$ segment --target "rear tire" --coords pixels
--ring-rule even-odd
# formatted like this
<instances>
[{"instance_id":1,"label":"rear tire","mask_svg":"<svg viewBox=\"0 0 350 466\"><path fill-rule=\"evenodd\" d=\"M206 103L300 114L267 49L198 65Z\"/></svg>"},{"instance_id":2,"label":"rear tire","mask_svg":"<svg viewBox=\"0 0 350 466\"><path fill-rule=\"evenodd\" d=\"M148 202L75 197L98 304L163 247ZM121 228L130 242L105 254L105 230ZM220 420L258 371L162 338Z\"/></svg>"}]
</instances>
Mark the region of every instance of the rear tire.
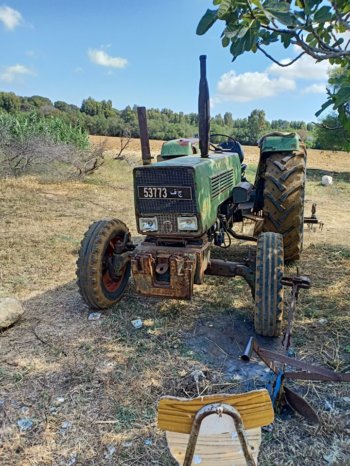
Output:
<instances>
[{"instance_id":1,"label":"rear tire","mask_svg":"<svg viewBox=\"0 0 350 466\"><path fill-rule=\"evenodd\" d=\"M109 219L95 222L90 226L81 243L77 265L77 272L79 292L90 308L105 309L112 306L122 298L130 276L130 262L127 263L122 270L120 276L115 276L111 271L110 261L117 246L123 242L125 235L129 234L128 229L124 223L116 219Z\"/></svg>"},{"instance_id":2,"label":"rear tire","mask_svg":"<svg viewBox=\"0 0 350 466\"><path fill-rule=\"evenodd\" d=\"M283 238L281 234L268 232L262 234L258 237L256 256L255 302L255 308L254 325L256 333L263 336L276 337L281 334L283 313L283 286L281 282L284 271L283 244Z\"/></svg>"},{"instance_id":3,"label":"rear tire","mask_svg":"<svg viewBox=\"0 0 350 466\"><path fill-rule=\"evenodd\" d=\"M293 152L272 153L267 157L265 168L262 175L264 184L263 195L263 222L258 222L255 232L256 237L259 232L275 232L283 235L284 249L284 257L286 261L296 260L300 258L303 246L304 204L306 173L306 151L302 150Z\"/></svg>"}]
</instances>

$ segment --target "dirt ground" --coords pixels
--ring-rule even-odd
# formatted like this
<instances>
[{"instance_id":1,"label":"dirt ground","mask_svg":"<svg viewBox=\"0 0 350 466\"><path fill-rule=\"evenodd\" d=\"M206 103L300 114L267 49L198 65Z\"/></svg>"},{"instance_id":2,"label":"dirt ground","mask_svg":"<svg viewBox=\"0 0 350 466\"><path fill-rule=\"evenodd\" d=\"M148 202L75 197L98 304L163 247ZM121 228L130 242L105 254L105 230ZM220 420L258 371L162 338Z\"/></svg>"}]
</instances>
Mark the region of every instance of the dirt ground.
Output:
<instances>
[{"instance_id":1,"label":"dirt ground","mask_svg":"<svg viewBox=\"0 0 350 466\"><path fill-rule=\"evenodd\" d=\"M236 363L248 336L254 334L252 325L253 307L248 287L242 280L208 277L204 285L196 287L192 302L143 298L137 295L131 282L124 299L114 308L103 313L98 320L89 320L89 311L79 296L75 282L75 263L81 238L92 221L108 217L118 217L126 222L137 242L133 211L132 168L140 158L139 141L133 140L124 152L124 160L107 160L97 173L82 181L48 183L32 177L2 180L0 187L0 296L15 296L22 301L26 312L20 321L0 334L0 464L5 466L54 465L173 465L162 433L156 427L157 400L163 395L192 396L243 391L260 385L254 374ZM350 372L349 290L350 270L350 154L314 151L308 153L308 176L306 214L317 201L317 213L325 226L306 229L304 256L298 264L299 272L310 277L313 283L311 290L301 292L293 337L293 348L298 358L343 372ZM272 427L264 430L259 462L262 466L349 465L350 401L348 384L299 382L288 384L314 406L323 424L318 428L291 412L278 415ZM217 257L245 256L248 252L247 243L238 243L227 252L213 251ZM245 147L246 162L252 166L248 174L252 179L258 157L257 148ZM118 152L120 145L118 138L107 138L108 157ZM334 183L326 188L319 183L323 174L332 174ZM198 369L205 375L197 385L190 373ZM137 331L130 322L140 317L145 325ZM259 343L279 349L279 340L267 340ZM160 150L160 141L153 141L150 145L155 156ZM288 275L296 273L295 265L286 270Z\"/></svg>"}]
</instances>

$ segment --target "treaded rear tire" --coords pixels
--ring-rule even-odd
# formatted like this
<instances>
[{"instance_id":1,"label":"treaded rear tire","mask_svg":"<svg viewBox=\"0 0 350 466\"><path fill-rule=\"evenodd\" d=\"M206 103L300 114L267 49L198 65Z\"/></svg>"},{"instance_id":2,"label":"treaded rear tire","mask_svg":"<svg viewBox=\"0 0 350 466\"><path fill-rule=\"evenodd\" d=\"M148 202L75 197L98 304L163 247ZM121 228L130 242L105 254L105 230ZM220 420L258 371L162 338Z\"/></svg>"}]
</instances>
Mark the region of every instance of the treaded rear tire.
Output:
<instances>
[{"instance_id":1,"label":"treaded rear tire","mask_svg":"<svg viewBox=\"0 0 350 466\"><path fill-rule=\"evenodd\" d=\"M283 313L283 286L281 282L284 271L283 244L283 238L281 234L270 232L261 233L258 238L256 254L255 304L254 326L257 333L263 336L276 337L281 334Z\"/></svg>"},{"instance_id":2,"label":"treaded rear tire","mask_svg":"<svg viewBox=\"0 0 350 466\"><path fill-rule=\"evenodd\" d=\"M284 248L284 257L286 261L299 260L303 246L304 204L306 173L306 152L303 147L300 151L276 153L272 153L268 155L262 177L264 181L263 200L264 198L263 211L263 215L264 219L261 225L257 225L256 235L260 232L274 232L283 234Z\"/></svg>"},{"instance_id":3,"label":"treaded rear tire","mask_svg":"<svg viewBox=\"0 0 350 466\"><path fill-rule=\"evenodd\" d=\"M113 255L114 248L117 243L123 241L124 237L129 231L127 227L122 221L115 219L107 219L98 221L92 224L86 232L82 241L77 262L77 282L81 296L89 307L95 309L105 309L112 306L122 298L130 276L130 262L124 267L123 272L120 278L111 277L106 263L109 257Z\"/></svg>"}]
</instances>

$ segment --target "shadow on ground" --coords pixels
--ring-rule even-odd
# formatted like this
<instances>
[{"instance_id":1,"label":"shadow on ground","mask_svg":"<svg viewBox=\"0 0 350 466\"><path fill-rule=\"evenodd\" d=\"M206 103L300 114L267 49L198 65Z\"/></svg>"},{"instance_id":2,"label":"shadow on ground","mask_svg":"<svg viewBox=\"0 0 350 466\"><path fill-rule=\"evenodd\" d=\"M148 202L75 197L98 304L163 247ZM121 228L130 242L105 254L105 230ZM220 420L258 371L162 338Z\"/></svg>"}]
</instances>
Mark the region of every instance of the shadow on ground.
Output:
<instances>
[{"instance_id":1,"label":"shadow on ground","mask_svg":"<svg viewBox=\"0 0 350 466\"><path fill-rule=\"evenodd\" d=\"M156 430L156 402L162 394L186 397L222 392L229 393L249 390L266 385L266 367L256 359L248 364L241 363L239 358L249 336L253 335L253 307L249 288L242 280L208 277L204 286L196 287L192 302L137 297L132 284L118 306L102 314L98 320L88 320L89 312L79 296L74 282L53 289L25 302L25 317L13 327L0 334L1 352L1 391L0 400L2 465L135 465L156 464L165 466L174 464L167 450L163 434ZM301 266L304 274L313 276L314 286L308 293L303 294L298 308L294 339L298 357L331 367L339 360L342 364L332 368L346 370L349 342L346 327L348 320L347 309L350 250L334 246L318 246L306 249ZM265 432L260 462L263 466L278 465L283 444L283 458L290 458L289 465L299 465L307 457L305 464L328 464L324 457L333 451L339 465L345 464L346 446L344 434L349 427L344 416L350 407L346 384L315 384L306 382L293 387L312 401L324 424L315 438L316 428L292 415L283 421L278 416L272 431ZM281 351L280 340L256 337L262 346ZM21 430L17 422L22 419L30 420L33 424L26 430ZM137 331L130 322L140 317L145 325ZM193 376L193 370L201 371L203 375L197 383ZM292 445L298 445L298 451L293 453Z\"/></svg>"}]
</instances>

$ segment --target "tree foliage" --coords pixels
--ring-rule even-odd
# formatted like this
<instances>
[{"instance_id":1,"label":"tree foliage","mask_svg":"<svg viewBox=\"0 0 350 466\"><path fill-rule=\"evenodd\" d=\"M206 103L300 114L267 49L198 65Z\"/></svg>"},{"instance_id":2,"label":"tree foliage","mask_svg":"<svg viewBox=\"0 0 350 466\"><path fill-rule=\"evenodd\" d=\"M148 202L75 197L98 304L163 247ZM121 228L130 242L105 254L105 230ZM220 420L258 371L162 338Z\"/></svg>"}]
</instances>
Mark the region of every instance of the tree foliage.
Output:
<instances>
[{"instance_id":1,"label":"tree foliage","mask_svg":"<svg viewBox=\"0 0 350 466\"><path fill-rule=\"evenodd\" d=\"M350 0L214 0L213 4L218 7L214 10L208 9L201 19L197 28L197 34L202 35L217 21L223 21L225 25L221 37L223 46L228 47L234 60L245 52L262 53L280 66L288 66L305 54L309 55L317 61L327 60L331 64L339 66L342 72L332 79L326 102L316 116L329 106L338 111L343 124L349 125L350 77L350 42L349 38L350 26ZM275 42L281 42L286 49L292 45L298 46L300 51L299 55L288 63L281 63L268 53L266 48Z\"/></svg>"},{"instance_id":2,"label":"tree foliage","mask_svg":"<svg viewBox=\"0 0 350 466\"><path fill-rule=\"evenodd\" d=\"M259 138L265 133L268 126L268 124L265 118L265 112L262 110L253 110L248 118L248 130L250 135L253 140L258 141Z\"/></svg>"},{"instance_id":3,"label":"tree foliage","mask_svg":"<svg viewBox=\"0 0 350 466\"><path fill-rule=\"evenodd\" d=\"M335 113L326 116L322 121L322 123L317 125L315 131L314 138L314 147L318 149L335 150L339 150L350 149L350 139L349 134L341 124L340 125L339 116Z\"/></svg>"},{"instance_id":4,"label":"tree foliage","mask_svg":"<svg viewBox=\"0 0 350 466\"><path fill-rule=\"evenodd\" d=\"M11 131L39 133L52 135L58 142L76 144L74 138L78 141L82 141L83 145L87 144L87 134L138 138L139 134L137 114L137 106L128 106L120 110L114 108L110 100L100 102L90 97L84 100L80 107L61 101L57 101L52 105L46 97L35 96L35 98L18 96L12 93L2 92L0 96L0 129L11 121ZM312 144L313 125L300 120L294 120L290 121L282 119L268 121L263 110L254 109L246 118L235 118L231 112L216 115L211 118L211 132L232 136L243 144L254 145L263 134L270 131L296 131L308 145ZM198 133L198 113L191 113L175 112L168 108L159 109L155 108L147 109L149 133L151 139L167 140L184 137L195 137ZM338 148L346 149L347 140L343 138L336 143ZM340 77L335 73L331 76L335 81ZM321 149L325 139L320 138ZM3 115L8 114L8 119Z\"/></svg>"}]
</instances>

